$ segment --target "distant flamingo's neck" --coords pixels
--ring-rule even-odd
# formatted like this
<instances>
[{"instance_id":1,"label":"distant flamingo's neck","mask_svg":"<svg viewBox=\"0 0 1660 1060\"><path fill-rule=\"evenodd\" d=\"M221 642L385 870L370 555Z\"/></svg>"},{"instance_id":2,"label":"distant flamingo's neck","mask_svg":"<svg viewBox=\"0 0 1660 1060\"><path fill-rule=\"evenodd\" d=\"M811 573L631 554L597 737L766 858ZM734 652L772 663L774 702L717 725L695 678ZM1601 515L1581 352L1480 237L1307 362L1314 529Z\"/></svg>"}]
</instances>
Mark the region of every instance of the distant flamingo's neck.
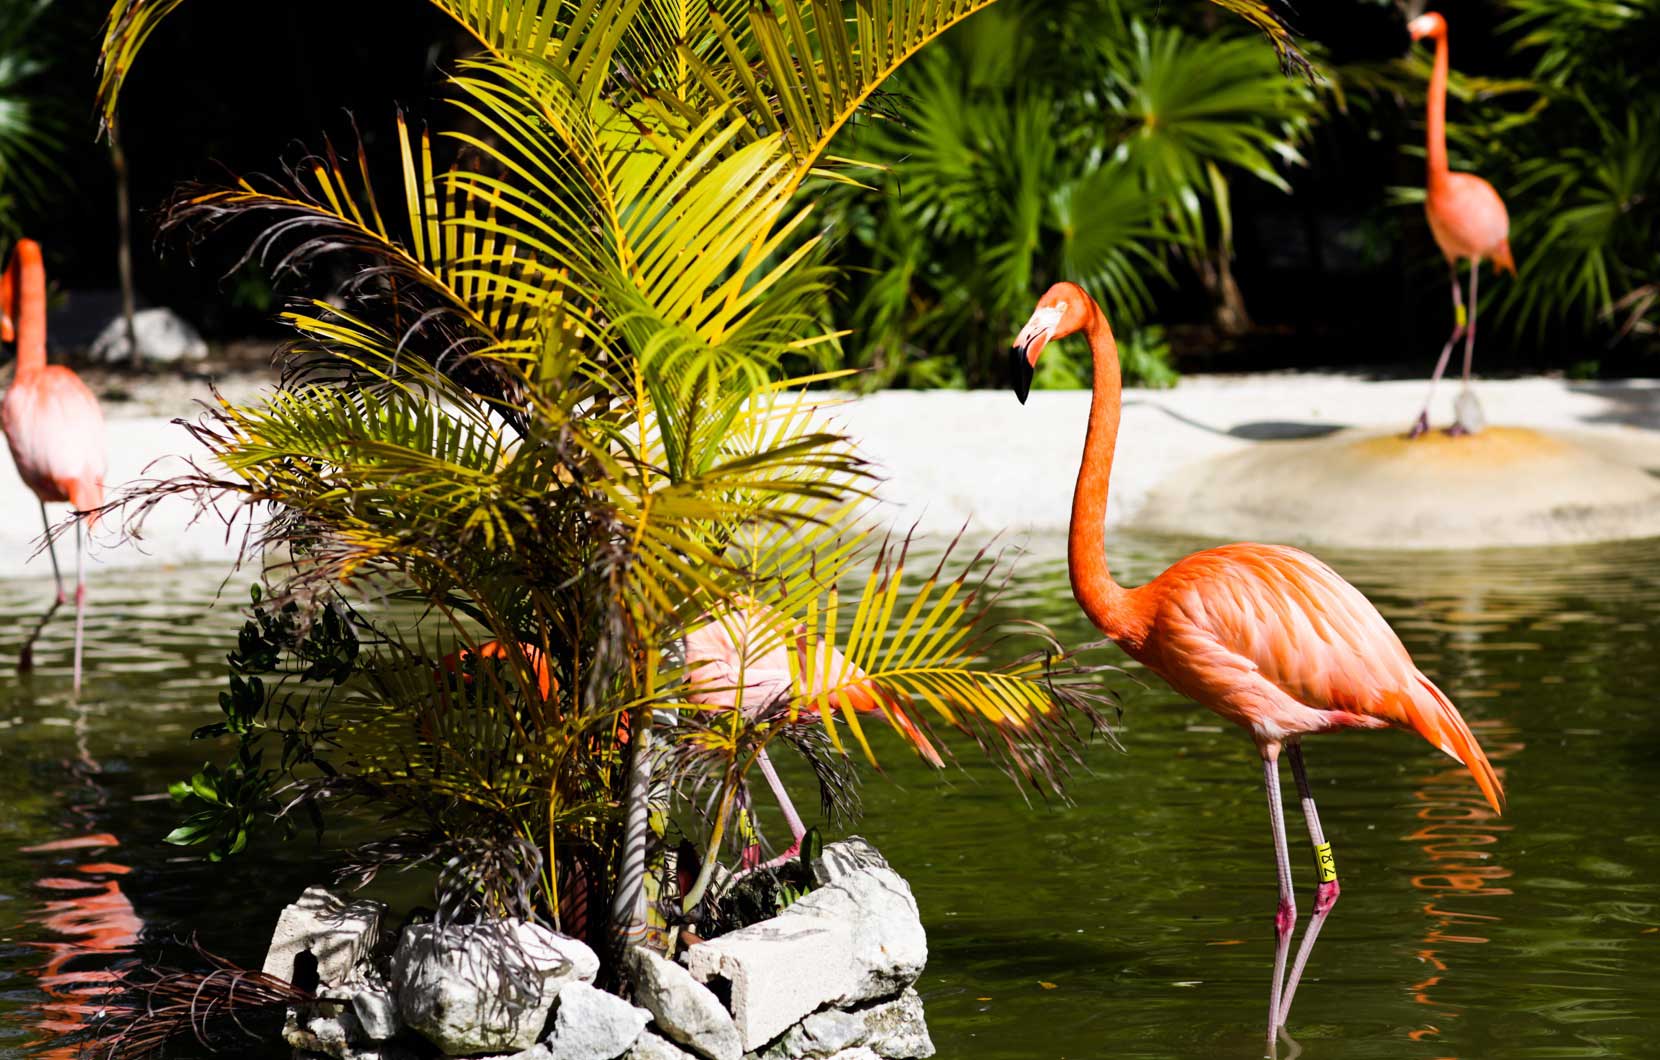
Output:
<instances>
[{"instance_id":1,"label":"distant flamingo's neck","mask_svg":"<svg viewBox=\"0 0 1660 1060\"><path fill-rule=\"evenodd\" d=\"M1109 637L1119 641L1131 633L1124 590L1115 582L1109 570L1105 549L1105 527L1110 477L1120 422L1122 401L1120 366L1116 342L1110 328L1098 309L1093 306L1086 332L1093 358L1093 394L1084 450L1074 494L1068 542L1069 573L1075 597L1094 625Z\"/></svg>"},{"instance_id":2,"label":"distant flamingo's neck","mask_svg":"<svg viewBox=\"0 0 1660 1060\"><path fill-rule=\"evenodd\" d=\"M1445 125L1446 98L1449 75L1449 58L1447 33L1443 32L1435 36L1435 55L1427 97L1426 143L1428 178L1433 183L1445 177L1449 171L1446 148Z\"/></svg>"},{"instance_id":3,"label":"distant flamingo's neck","mask_svg":"<svg viewBox=\"0 0 1660 1060\"><path fill-rule=\"evenodd\" d=\"M43 369L46 363L46 279L39 246L30 240L21 240L13 252L9 269L0 282L0 310L12 319L17 346L16 378L20 379Z\"/></svg>"}]
</instances>

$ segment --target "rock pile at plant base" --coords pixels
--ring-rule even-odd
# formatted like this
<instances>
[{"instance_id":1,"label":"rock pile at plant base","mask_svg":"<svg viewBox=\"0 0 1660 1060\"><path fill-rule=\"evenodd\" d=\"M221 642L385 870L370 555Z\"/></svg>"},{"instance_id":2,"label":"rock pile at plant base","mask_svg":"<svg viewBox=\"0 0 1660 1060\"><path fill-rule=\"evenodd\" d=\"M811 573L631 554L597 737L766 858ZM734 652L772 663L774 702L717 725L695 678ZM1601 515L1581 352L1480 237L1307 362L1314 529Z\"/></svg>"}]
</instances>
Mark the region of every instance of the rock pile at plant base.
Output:
<instances>
[{"instance_id":1,"label":"rock pile at plant base","mask_svg":"<svg viewBox=\"0 0 1660 1060\"><path fill-rule=\"evenodd\" d=\"M678 963L644 947L630 950L623 961L632 1001L593 986L601 962L589 946L534 924L514 920L460 926L408 925L395 941L384 932L385 907L313 887L283 912L266 966L298 975L314 963L320 977L317 1005L290 1011L283 1033L299 1060L419 1060L443 1056L498 1057L502 1060L913 1060L934 1054L915 983L927 960L926 937L909 886L868 843L857 837L828 846L812 866L817 886L775 918L691 946Z\"/></svg>"}]
</instances>

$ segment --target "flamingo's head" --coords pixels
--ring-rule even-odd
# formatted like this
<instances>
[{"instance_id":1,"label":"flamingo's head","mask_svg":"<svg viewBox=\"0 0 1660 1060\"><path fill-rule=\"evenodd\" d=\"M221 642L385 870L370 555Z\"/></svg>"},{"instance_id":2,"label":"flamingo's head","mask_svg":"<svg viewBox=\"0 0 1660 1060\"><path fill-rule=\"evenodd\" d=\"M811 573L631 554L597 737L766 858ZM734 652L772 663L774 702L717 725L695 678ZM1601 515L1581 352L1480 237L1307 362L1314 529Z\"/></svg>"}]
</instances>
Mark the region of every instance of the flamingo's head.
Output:
<instances>
[{"instance_id":1,"label":"flamingo's head","mask_svg":"<svg viewBox=\"0 0 1660 1060\"><path fill-rule=\"evenodd\" d=\"M1043 295L1032 315L1015 340L1010 353L1010 373L1011 385L1022 405L1026 402L1039 357L1049 341L1067 337L1084 328L1093 304L1088 295L1076 284L1064 281L1055 284Z\"/></svg>"},{"instance_id":2,"label":"flamingo's head","mask_svg":"<svg viewBox=\"0 0 1660 1060\"><path fill-rule=\"evenodd\" d=\"M1427 12L1411 20L1408 24L1408 31L1413 41L1418 41L1426 39L1438 39L1444 37L1447 31L1447 22L1441 14L1434 12Z\"/></svg>"}]
</instances>

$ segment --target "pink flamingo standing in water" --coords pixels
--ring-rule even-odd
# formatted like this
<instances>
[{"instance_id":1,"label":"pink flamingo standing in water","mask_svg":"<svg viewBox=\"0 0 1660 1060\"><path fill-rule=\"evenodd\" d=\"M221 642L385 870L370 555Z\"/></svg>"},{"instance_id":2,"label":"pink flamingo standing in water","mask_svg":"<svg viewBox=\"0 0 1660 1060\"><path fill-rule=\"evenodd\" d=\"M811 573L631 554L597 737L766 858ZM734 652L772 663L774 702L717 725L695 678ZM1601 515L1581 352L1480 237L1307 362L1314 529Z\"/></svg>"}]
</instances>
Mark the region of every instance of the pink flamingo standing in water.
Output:
<instances>
[{"instance_id":1,"label":"pink flamingo standing in water","mask_svg":"<svg viewBox=\"0 0 1660 1060\"><path fill-rule=\"evenodd\" d=\"M1449 434L1469 434L1480 430L1485 421L1470 386L1476 324L1477 286L1481 261L1489 258L1497 269L1516 273L1508 238L1509 220L1505 204L1491 184L1474 174L1450 171L1447 158L1445 128L1446 97L1449 69L1447 23L1441 14L1430 12L1413 19L1407 26L1413 40L1434 39L1435 57L1427 95L1426 146L1427 161L1426 212L1431 231L1450 267L1455 324L1436 364L1423 410L1410 431L1414 439L1428 430L1429 407L1452 350L1461 336L1464 340L1463 388L1456 403L1456 420ZM1470 259L1469 299L1467 321L1457 273L1459 259Z\"/></svg>"},{"instance_id":2,"label":"pink flamingo standing in water","mask_svg":"<svg viewBox=\"0 0 1660 1060\"><path fill-rule=\"evenodd\" d=\"M1068 561L1073 594L1093 623L1126 652L1185 696L1249 730L1262 759L1279 888L1274 969L1270 992L1269 1046L1285 1019L1317 935L1339 895L1338 871L1306 778L1300 742L1304 735L1348 729L1405 728L1416 732L1467 767L1496 812L1504 798L1499 779L1456 707L1415 665L1393 630L1364 596L1318 558L1284 545L1235 544L1196 553L1180 561L1146 585L1129 589L1114 582L1106 561L1104 522L1121 410L1120 364L1112 331L1094 301L1077 284L1058 283L1045 294L1011 350L1012 383L1024 403L1040 353L1049 341L1083 331L1094 357L1093 399L1070 519ZM1288 978L1286 965L1296 914L1277 767L1282 750L1290 760L1320 872L1313 913Z\"/></svg>"},{"instance_id":3,"label":"pink flamingo standing in water","mask_svg":"<svg viewBox=\"0 0 1660 1060\"><path fill-rule=\"evenodd\" d=\"M57 588L56 599L29 636L20 652L19 670L31 669L34 641L66 597L45 507L46 503L68 502L75 511L90 512L101 505L107 461L103 420L96 398L71 368L46 364L46 281L40 245L25 238L15 245L8 269L0 277L0 341L15 341L17 364L13 381L0 404L0 420L19 474L38 499ZM80 690L85 596L81 522L76 521L76 618L74 648L74 690Z\"/></svg>"},{"instance_id":4,"label":"pink flamingo standing in water","mask_svg":"<svg viewBox=\"0 0 1660 1060\"><path fill-rule=\"evenodd\" d=\"M798 680L792 675L790 650L796 651L801 693L810 699L827 695L837 709L884 714L930 764L942 767L943 759L923 732L866 680L866 674L836 649L819 646L816 669L809 661L805 625L789 628L794 644L785 641L786 620L760 602L739 598L735 607L710 618L687 634L685 651L691 689L687 700L705 707L731 709L741 707L751 714L792 695ZM756 763L779 805L794 840L781 859L795 855L807 829L764 749L758 751ZM752 849L744 859L752 864L760 859ZM809 712L802 719L816 720L817 714Z\"/></svg>"}]
</instances>

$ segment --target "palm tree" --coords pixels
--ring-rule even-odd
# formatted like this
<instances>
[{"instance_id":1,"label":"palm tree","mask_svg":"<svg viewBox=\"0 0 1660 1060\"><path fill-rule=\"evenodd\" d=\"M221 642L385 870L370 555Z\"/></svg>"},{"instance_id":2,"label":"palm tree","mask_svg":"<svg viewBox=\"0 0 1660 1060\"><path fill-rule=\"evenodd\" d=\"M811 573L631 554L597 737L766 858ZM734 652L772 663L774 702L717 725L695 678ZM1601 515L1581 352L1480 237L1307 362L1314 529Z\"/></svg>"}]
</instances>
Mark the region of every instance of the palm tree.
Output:
<instances>
[{"instance_id":1,"label":"palm tree","mask_svg":"<svg viewBox=\"0 0 1660 1060\"><path fill-rule=\"evenodd\" d=\"M57 169L54 156L59 147L63 117L40 89L40 79L50 66L50 48L42 46L41 25L53 0L0 0L0 237L18 236L18 211L38 207L48 198Z\"/></svg>"},{"instance_id":2,"label":"palm tree","mask_svg":"<svg viewBox=\"0 0 1660 1060\"><path fill-rule=\"evenodd\" d=\"M594 929L608 903L617 939L638 938L648 925L654 784L670 783L715 814L702 830L711 860L761 749L780 736L823 756L794 722L816 715L832 751L875 752L857 717L833 709L845 683L780 701L710 714L691 709L677 647L688 631L743 598L764 600L809 655L834 646L868 676L896 728L963 730L1034 782L1055 777L1074 713L1094 697L1039 630L1030 656L1004 668L982 664L999 568L985 557L935 563L915 582L905 546L858 519L871 474L805 391L842 373L780 377L788 358L832 343L815 312L831 280L797 194L809 178L846 176L824 149L896 67L990 0L590 0L433 0L478 43L446 83L451 119L436 137L397 119L396 187L378 186L376 165L358 142L294 159L277 179L182 189L165 224L206 235L252 218L261 224L249 253L291 279L327 259L351 277L340 291L300 301L283 317L298 333L280 389L254 405L222 404L192 430L219 465L124 499L139 514L163 494L238 499L271 514L256 535L272 584L238 650L220 732L238 739L237 757L181 791L198 811L177 839L229 853L262 812L291 817L346 799L372 800L406 827L351 859L360 876L388 863L434 862L456 915L539 915L568 930ZM105 120L143 42L180 0L118 0L109 19L101 74ZM863 566L862 590L844 603L839 588Z\"/></svg>"}]
</instances>

